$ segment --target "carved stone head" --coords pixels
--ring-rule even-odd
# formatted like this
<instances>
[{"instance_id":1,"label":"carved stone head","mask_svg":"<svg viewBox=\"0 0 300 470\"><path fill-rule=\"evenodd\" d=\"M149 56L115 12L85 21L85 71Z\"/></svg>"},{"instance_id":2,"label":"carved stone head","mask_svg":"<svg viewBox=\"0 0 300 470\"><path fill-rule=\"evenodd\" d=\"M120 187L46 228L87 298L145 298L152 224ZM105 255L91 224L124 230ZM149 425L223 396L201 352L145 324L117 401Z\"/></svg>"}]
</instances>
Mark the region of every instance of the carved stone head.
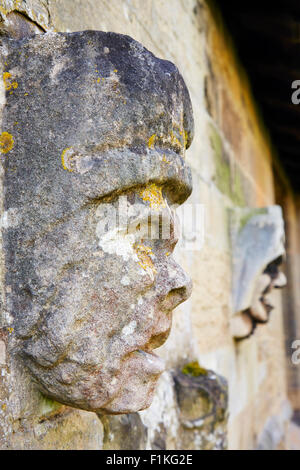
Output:
<instances>
[{"instance_id":1,"label":"carved stone head","mask_svg":"<svg viewBox=\"0 0 300 470\"><path fill-rule=\"evenodd\" d=\"M151 352L166 340L170 330L172 310L189 296L192 282L172 257L178 231L173 205L183 203L191 193L191 174L184 161L185 150L190 145L193 132L193 119L189 95L181 75L172 63L159 59L130 37L112 33L87 31L79 33L50 33L19 41L6 39L2 46L3 74L6 90L6 101L3 111L1 146L3 164L2 183L4 194L2 223L6 297L6 309L13 318L14 336L10 349L26 366L41 392L62 403L87 410L108 413L126 413L143 409L150 404L157 379L164 369L163 361ZM169 227L168 236L161 236L162 226Z\"/></svg>"},{"instance_id":2,"label":"carved stone head","mask_svg":"<svg viewBox=\"0 0 300 470\"><path fill-rule=\"evenodd\" d=\"M285 253L284 244L285 236L281 206L272 206L261 209L236 209L231 212L231 226L233 261L233 298L234 316L231 322L232 333L235 338L240 339L250 336L253 332L257 323L266 323L273 308L270 296L273 289L283 287L286 283L285 274L278 269Z\"/></svg>"}]
</instances>

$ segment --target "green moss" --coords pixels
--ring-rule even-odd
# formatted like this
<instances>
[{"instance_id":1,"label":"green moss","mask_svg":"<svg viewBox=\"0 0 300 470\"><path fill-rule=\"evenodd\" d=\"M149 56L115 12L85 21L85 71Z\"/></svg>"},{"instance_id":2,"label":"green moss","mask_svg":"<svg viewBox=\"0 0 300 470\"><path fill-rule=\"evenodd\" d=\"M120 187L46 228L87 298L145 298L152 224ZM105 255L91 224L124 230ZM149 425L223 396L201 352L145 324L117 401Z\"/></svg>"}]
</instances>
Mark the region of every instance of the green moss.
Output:
<instances>
[{"instance_id":1,"label":"green moss","mask_svg":"<svg viewBox=\"0 0 300 470\"><path fill-rule=\"evenodd\" d=\"M223 148L222 139L213 126L210 126L210 141L213 152L216 170L215 179L216 185L221 192L226 195L232 200L235 205L241 206L245 206L246 204L240 173L236 167L234 173L232 174L229 161L226 157Z\"/></svg>"},{"instance_id":2,"label":"green moss","mask_svg":"<svg viewBox=\"0 0 300 470\"><path fill-rule=\"evenodd\" d=\"M61 408L63 406L62 404L44 396L41 397L39 412L40 410L40 416L47 416L51 415Z\"/></svg>"},{"instance_id":3,"label":"green moss","mask_svg":"<svg viewBox=\"0 0 300 470\"><path fill-rule=\"evenodd\" d=\"M241 176L239 172L236 171L234 176L233 185L233 198L232 198L235 205L240 206L245 206L246 204L244 193L241 180Z\"/></svg>"},{"instance_id":4,"label":"green moss","mask_svg":"<svg viewBox=\"0 0 300 470\"><path fill-rule=\"evenodd\" d=\"M230 172L229 163L225 161L223 154L223 147L221 138L214 128L212 126L211 129L210 142L214 153L214 157L216 169L216 184L219 190L223 193L229 196L231 192L230 185Z\"/></svg>"},{"instance_id":5,"label":"green moss","mask_svg":"<svg viewBox=\"0 0 300 470\"><path fill-rule=\"evenodd\" d=\"M248 209L250 210L244 216L240 218L239 223L239 231L241 231L252 217L253 217L260 214L265 214L269 211L265 208L256 208L252 209Z\"/></svg>"},{"instance_id":6,"label":"green moss","mask_svg":"<svg viewBox=\"0 0 300 470\"><path fill-rule=\"evenodd\" d=\"M201 367L198 362L199 361L195 361L187 364L182 368L182 373L186 375L190 375L194 377L199 377L197 376L205 375L205 377L208 373L206 369Z\"/></svg>"}]
</instances>

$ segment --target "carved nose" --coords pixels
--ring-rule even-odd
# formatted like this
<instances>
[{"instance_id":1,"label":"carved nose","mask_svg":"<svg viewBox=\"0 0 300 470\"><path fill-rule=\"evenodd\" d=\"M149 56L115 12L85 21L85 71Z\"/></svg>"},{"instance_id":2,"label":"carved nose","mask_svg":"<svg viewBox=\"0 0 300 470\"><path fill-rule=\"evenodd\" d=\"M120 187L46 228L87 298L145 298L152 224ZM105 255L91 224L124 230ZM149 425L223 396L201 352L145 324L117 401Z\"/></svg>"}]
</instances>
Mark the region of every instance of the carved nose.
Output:
<instances>
[{"instance_id":1,"label":"carved nose","mask_svg":"<svg viewBox=\"0 0 300 470\"><path fill-rule=\"evenodd\" d=\"M169 300L171 304L171 308L173 309L181 303L188 299L190 297L192 289L192 281L190 280L186 285L175 289L171 290L169 294L168 293Z\"/></svg>"},{"instance_id":2,"label":"carved nose","mask_svg":"<svg viewBox=\"0 0 300 470\"><path fill-rule=\"evenodd\" d=\"M172 275L169 275L168 280L166 283L168 288L168 292L166 296L163 301L163 308L170 310L174 309L178 305L186 300L190 297L192 290L192 280L187 274L180 266L176 264L173 268Z\"/></svg>"},{"instance_id":3,"label":"carved nose","mask_svg":"<svg viewBox=\"0 0 300 470\"><path fill-rule=\"evenodd\" d=\"M284 273L280 271L277 277L274 282L273 286L276 288L283 288L287 283L287 279Z\"/></svg>"}]
</instances>

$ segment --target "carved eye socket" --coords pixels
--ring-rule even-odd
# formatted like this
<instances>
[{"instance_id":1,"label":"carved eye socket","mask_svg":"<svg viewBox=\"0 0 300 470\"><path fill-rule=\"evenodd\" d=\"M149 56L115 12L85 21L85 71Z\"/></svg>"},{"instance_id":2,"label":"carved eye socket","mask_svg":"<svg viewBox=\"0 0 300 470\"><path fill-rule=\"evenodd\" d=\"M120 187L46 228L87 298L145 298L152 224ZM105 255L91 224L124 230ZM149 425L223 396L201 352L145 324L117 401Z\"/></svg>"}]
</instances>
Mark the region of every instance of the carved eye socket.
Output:
<instances>
[{"instance_id":1,"label":"carved eye socket","mask_svg":"<svg viewBox=\"0 0 300 470\"><path fill-rule=\"evenodd\" d=\"M264 271L264 273L269 275L270 276L272 280L277 278L279 274L279 267L282 263L283 259L282 260L282 256L279 257L267 265L267 266Z\"/></svg>"}]
</instances>

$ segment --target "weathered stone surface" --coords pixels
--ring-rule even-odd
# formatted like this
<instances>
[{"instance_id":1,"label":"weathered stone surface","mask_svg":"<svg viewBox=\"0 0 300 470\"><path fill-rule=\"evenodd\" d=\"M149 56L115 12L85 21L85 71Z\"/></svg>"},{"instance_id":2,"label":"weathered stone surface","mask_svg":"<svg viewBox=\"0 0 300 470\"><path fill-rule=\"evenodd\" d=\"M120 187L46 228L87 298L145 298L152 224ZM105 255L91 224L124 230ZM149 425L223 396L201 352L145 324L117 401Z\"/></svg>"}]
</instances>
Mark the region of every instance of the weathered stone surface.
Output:
<instances>
[{"instance_id":1,"label":"weathered stone surface","mask_svg":"<svg viewBox=\"0 0 300 470\"><path fill-rule=\"evenodd\" d=\"M30 429L21 426L14 434L12 444L14 449L27 450L102 450L103 429L102 424L94 413L91 413L77 410L75 411L69 408L61 407L65 409L50 416L40 417L40 420Z\"/></svg>"},{"instance_id":2,"label":"weathered stone surface","mask_svg":"<svg viewBox=\"0 0 300 470\"><path fill-rule=\"evenodd\" d=\"M233 342L228 326L231 313L231 268L227 226L224 207L232 205L227 182L232 182L231 190L236 196L234 202L240 203L239 179L245 198L243 204L253 207L264 207L276 203L284 205L285 217L288 221L288 245L289 253L286 265L289 270L289 291L284 289L286 320L292 327L296 322L299 309L299 277L295 260L299 259L299 216L296 212L292 195L279 176L275 173L272 158L273 150L258 113L244 72L239 68L228 32L220 25L219 16L204 0L189 0L173 2L170 9L170 0L114 0L0 0L0 5L8 11L17 10L26 14L43 28L48 29L50 24L58 31L66 32L93 29L127 34L140 41L157 56L174 62L182 72L193 102L196 130L196 134L187 158L193 170L192 202L206 204L205 245L201 251L188 254L177 249L176 258L193 278L193 294L190 300L177 308L171 334L163 348L168 348L168 356L160 351L170 368L186 359L194 342L202 364L228 378L231 392L229 434L229 448L251 448L269 416L277 414L277 404L286 394L286 382L283 372L284 368L281 293L274 291L276 309L268 324L258 328L248 341ZM159 430L159 420L167 430L166 448L176 448L176 426L172 426L175 410L172 396L163 388L155 393L153 405L139 414L148 416L147 425L153 443ZM11 406L19 410L17 399L25 403L32 403L16 379L10 380L15 391L14 401L3 410L6 404L5 382L10 368L1 365L0 392L0 435L7 418L8 429L11 425L9 411ZM208 132L212 124L221 139L226 158L222 166ZM90 436L87 432L76 444L76 434L69 443L70 448L88 447ZM52 424L57 423L57 435L64 439L65 429L58 418L53 417ZM204 82L205 78L211 103L210 110L204 100ZM295 395L294 403L300 403L294 378L289 393ZM5 321L8 327L0 331L1 340L10 335L8 317ZM296 374L300 369L291 363L289 347L286 361ZM18 411L15 416L14 427L21 415L23 426L25 412ZM297 329L290 334L290 338L300 337ZM68 415L68 427L72 425L73 413ZM294 304L295 315L291 324L290 315ZM231 129L227 122L227 115L234 125ZM82 427L90 413L84 413ZM37 405L35 400L32 405L38 415ZM48 447L46 434L43 446ZM225 182L218 177L224 173ZM240 139L236 139L235 126ZM282 200L277 197L282 191ZM31 408L27 407L26 416ZM207 115L208 108L212 116Z\"/></svg>"},{"instance_id":3,"label":"weathered stone surface","mask_svg":"<svg viewBox=\"0 0 300 470\"><path fill-rule=\"evenodd\" d=\"M124 416L99 416L104 426L104 432L103 449L149 449L153 450L180 449L194 449L198 450L223 449L227 447L227 420L228 416L227 405L228 393L226 380L220 376L200 367L198 362L186 364L183 368L174 369L170 372L164 372L159 380L154 400L149 408L141 412Z\"/></svg>"},{"instance_id":4,"label":"weathered stone surface","mask_svg":"<svg viewBox=\"0 0 300 470\"><path fill-rule=\"evenodd\" d=\"M4 38L1 47L5 94L1 134L3 205L2 226L5 273L5 297L6 327L11 329L8 347L10 364L16 380L24 363L27 367L22 373L22 387L29 386L27 370L39 391L57 402L90 411L115 414L132 412L149 407L158 377L164 369L163 361L151 352L166 340L171 326L172 309L188 297L192 282L171 256L178 236L172 203L182 203L191 193L191 174L183 158L193 136L193 120L190 99L182 77L172 63L158 59L130 37L111 33L87 31L73 34L48 33L19 41ZM159 216L170 224L169 237L146 237L151 214L159 226ZM25 391L19 395L19 405L14 408L14 414L23 413ZM36 395L31 392L31 403ZM115 225L112 214L116 214Z\"/></svg>"},{"instance_id":5,"label":"weathered stone surface","mask_svg":"<svg viewBox=\"0 0 300 470\"><path fill-rule=\"evenodd\" d=\"M146 449L147 437L147 429L144 425L138 413L129 414L118 416L109 416L107 415L103 416L99 415L104 428L103 449L106 450L142 450Z\"/></svg>"},{"instance_id":6,"label":"weathered stone surface","mask_svg":"<svg viewBox=\"0 0 300 470\"><path fill-rule=\"evenodd\" d=\"M138 412L141 418L143 423L147 429L147 440L146 449L158 450L169 449L176 449L180 448L180 444L178 440L178 431L180 426L178 416L178 408L176 402L174 383L170 370L166 370L161 376L158 382L155 395L150 407L145 410Z\"/></svg>"},{"instance_id":7,"label":"weathered stone surface","mask_svg":"<svg viewBox=\"0 0 300 470\"><path fill-rule=\"evenodd\" d=\"M6 363L6 346L4 341L0 340L0 363L1 365L5 365Z\"/></svg>"},{"instance_id":8,"label":"weathered stone surface","mask_svg":"<svg viewBox=\"0 0 300 470\"><path fill-rule=\"evenodd\" d=\"M11 38L17 39L21 39L25 37L30 37L36 34L43 33L45 31L36 24L36 23L32 21L26 16L17 12L18 11L13 11L7 14L4 21L0 22L0 36L7 36Z\"/></svg>"},{"instance_id":9,"label":"weathered stone surface","mask_svg":"<svg viewBox=\"0 0 300 470\"><path fill-rule=\"evenodd\" d=\"M283 449L287 450L288 442L288 438L287 433L289 421L291 420L292 414L292 410L289 402L287 401L282 404L278 414L270 417L267 421L264 427L258 438L256 445L256 450L276 450Z\"/></svg>"},{"instance_id":10,"label":"weathered stone surface","mask_svg":"<svg viewBox=\"0 0 300 470\"><path fill-rule=\"evenodd\" d=\"M13 17L13 24L11 24L11 15L20 14L25 17L32 22L32 28L34 28L33 24L37 25L36 26L36 31L41 30L47 30L51 29L50 24L50 16L48 8L48 0L0 0L0 19L4 24L5 28L8 27L9 33L14 37L18 37L20 32L18 24L14 22L17 17ZM16 28L12 27L14 23Z\"/></svg>"},{"instance_id":11,"label":"weathered stone surface","mask_svg":"<svg viewBox=\"0 0 300 470\"><path fill-rule=\"evenodd\" d=\"M283 273L278 271L278 267L281 263L282 257L285 253L284 243L285 239L282 211L281 206L271 206L260 209L238 208L231 211L231 231L233 262L233 279L232 283L234 316L231 322L232 335L238 339L246 338L252 334L257 323L264 323L268 321L270 312L273 308L268 297L273 288L282 288L286 283L286 279Z\"/></svg>"},{"instance_id":12,"label":"weathered stone surface","mask_svg":"<svg viewBox=\"0 0 300 470\"><path fill-rule=\"evenodd\" d=\"M228 393L227 382L225 378L216 374L212 371L201 368L197 362L188 363L183 369L176 370L173 376L175 384L181 427L180 433L182 449L191 449L212 450L225 449L227 445Z\"/></svg>"}]
</instances>

